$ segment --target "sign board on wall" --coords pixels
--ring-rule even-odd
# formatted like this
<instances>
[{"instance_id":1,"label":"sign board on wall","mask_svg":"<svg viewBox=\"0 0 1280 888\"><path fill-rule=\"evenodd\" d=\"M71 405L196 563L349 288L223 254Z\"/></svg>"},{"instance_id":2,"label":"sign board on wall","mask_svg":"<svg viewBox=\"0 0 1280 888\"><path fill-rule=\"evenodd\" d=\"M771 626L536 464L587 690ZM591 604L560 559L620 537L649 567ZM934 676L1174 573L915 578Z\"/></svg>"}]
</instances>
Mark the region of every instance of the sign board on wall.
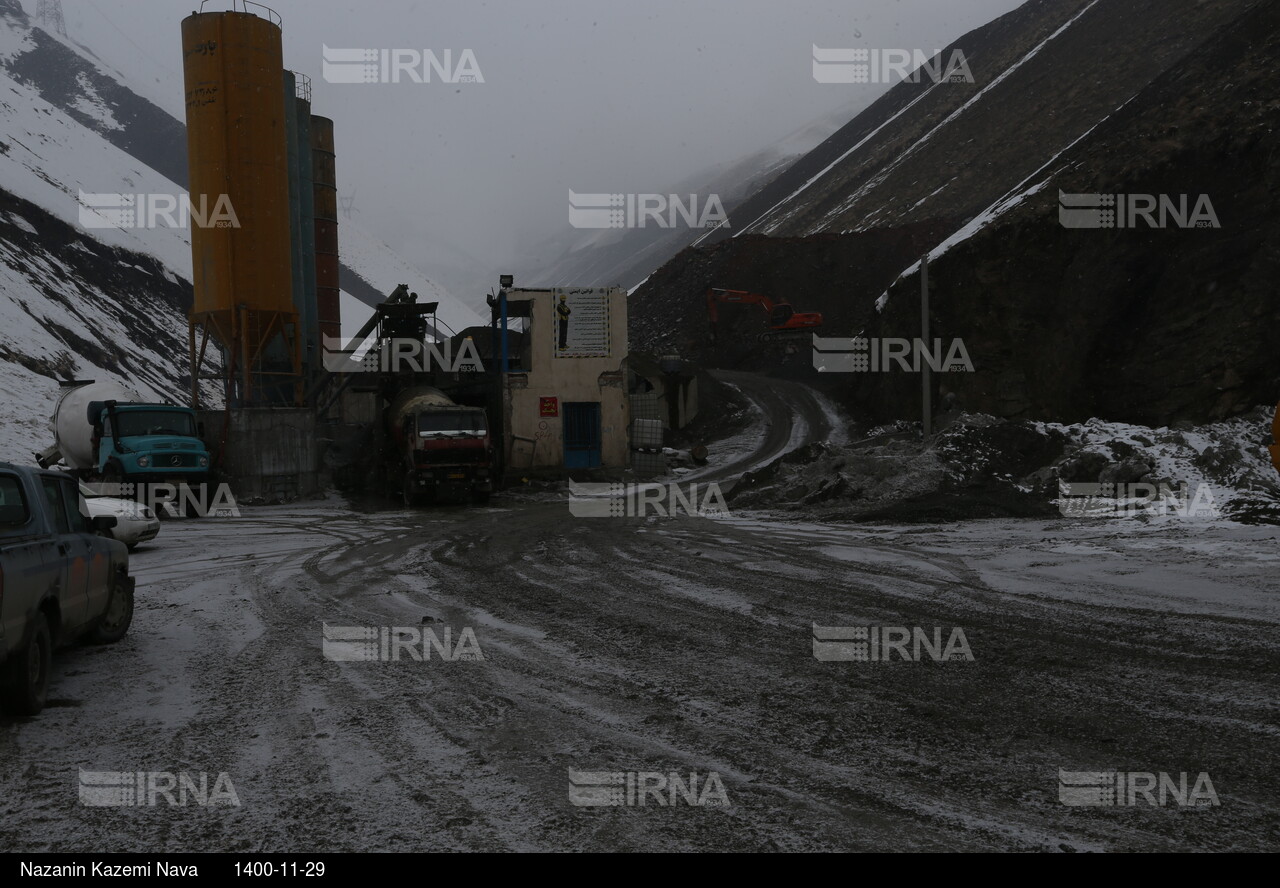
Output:
<instances>
[{"instance_id":1,"label":"sign board on wall","mask_svg":"<svg viewBox=\"0 0 1280 888\"><path fill-rule=\"evenodd\" d=\"M554 397L540 397L540 417L558 417L558 398Z\"/></svg>"},{"instance_id":2,"label":"sign board on wall","mask_svg":"<svg viewBox=\"0 0 1280 888\"><path fill-rule=\"evenodd\" d=\"M610 356L610 290L603 288L569 288L553 290L553 355L558 358L606 358Z\"/></svg>"}]
</instances>

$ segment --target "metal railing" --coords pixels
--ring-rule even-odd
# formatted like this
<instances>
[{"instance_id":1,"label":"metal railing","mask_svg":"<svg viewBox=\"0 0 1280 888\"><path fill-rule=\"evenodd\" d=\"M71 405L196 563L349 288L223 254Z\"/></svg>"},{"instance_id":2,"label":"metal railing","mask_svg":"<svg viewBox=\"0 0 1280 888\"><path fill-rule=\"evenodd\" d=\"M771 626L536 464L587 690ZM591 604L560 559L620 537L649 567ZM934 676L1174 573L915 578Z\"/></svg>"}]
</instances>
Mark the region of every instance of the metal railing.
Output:
<instances>
[{"instance_id":1,"label":"metal railing","mask_svg":"<svg viewBox=\"0 0 1280 888\"><path fill-rule=\"evenodd\" d=\"M274 10L262 4L246 0L231 0L232 11L258 15L250 10L251 6L264 11L266 19L282 29L282 17ZM204 6L212 0L202 0L199 12L204 14Z\"/></svg>"},{"instance_id":2,"label":"metal railing","mask_svg":"<svg viewBox=\"0 0 1280 888\"><path fill-rule=\"evenodd\" d=\"M300 72L294 71L292 73L295 78L295 94L296 98L301 99L309 103L312 102L312 81L310 77Z\"/></svg>"}]
</instances>

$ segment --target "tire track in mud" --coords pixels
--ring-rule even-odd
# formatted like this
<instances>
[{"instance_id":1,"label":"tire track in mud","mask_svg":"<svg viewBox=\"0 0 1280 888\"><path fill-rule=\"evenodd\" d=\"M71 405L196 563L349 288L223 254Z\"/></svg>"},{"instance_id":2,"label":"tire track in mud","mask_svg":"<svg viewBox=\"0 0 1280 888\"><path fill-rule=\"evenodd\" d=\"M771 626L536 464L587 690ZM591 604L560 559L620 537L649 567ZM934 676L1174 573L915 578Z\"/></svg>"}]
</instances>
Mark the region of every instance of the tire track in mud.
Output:
<instances>
[{"instance_id":1,"label":"tire track in mud","mask_svg":"<svg viewBox=\"0 0 1280 888\"><path fill-rule=\"evenodd\" d=\"M965 555L883 545L876 547L895 556L894 567L849 562L823 555L824 539L803 548L718 524L680 532L688 542L653 555L638 528L592 530L585 538L550 520L533 523L543 531L521 536L478 531L433 549L435 563L463 573L476 557L507 575L518 564L520 574L490 585L531 590L502 598L507 620L526 610L528 621L549 635L562 633L585 646L592 628L631 621L617 631L628 651L662 648L662 627L678 627L695 612L714 614L719 624L685 641L722 656L736 654L741 635L764 634L779 622L804 631L818 613L833 613L852 625L963 625L984 656L967 677L924 664L909 671L898 670L868 698L848 700L849 688L822 685L829 698L891 713L874 736L863 733L859 748L881 771L886 759L897 762L899 785L882 788L880 801L919 814L928 834L945 835L941 820L960 831L959 845L989 842L1026 847L1101 847L1118 842L1168 848L1192 839L1194 824L1184 819L1150 832L1099 822L1079 831L1052 798L1056 768L1107 753L1115 741L1097 737L1098 727L1141 740L1153 760L1188 759L1224 734L1179 742L1177 724L1186 714L1161 704L1144 714L1131 703L1160 685L1177 686L1185 669L1194 682L1196 661L1166 650L1165 642L1185 629L1199 629L1197 618L1078 602L1006 596L982 582ZM769 745L791 759L803 759L794 719L770 723L767 705L733 719L730 699L717 712L727 735L765 734ZM784 564L831 577L823 589L788 574L769 576L702 559L704 552L726 547L725 537L745 541L753 563L783 555ZM664 594L664 576L671 586L696 584L720 590L753 589L750 619L703 596ZM810 715L826 727L814 747L841 733L849 748L850 720L808 708L786 687L768 702ZM1219 666L1247 685L1254 654L1268 649L1260 627ZM949 788L913 778L911 769L951 757L950 769L966 773ZM744 669L735 677L721 675L685 697L707 696L709 686L768 686L771 676ZM931 722L954 724L971 742L959 744L942 735L920 740L919 719L928 714ZM940 595L900 594L848 578L880 577L901 586L942 587ZM638 595L636 564L644 564L651 577L642 615L623 606L627 594ZM1269 734L1268 713L1251 704L1238 713L1257 733ZM1242 628L1238 621L1225 621L1216 639L1228 645ZM1247 846L1256 832L1237 816L1232 833ZM1010 756L1027 760L1007 776L992 778ZM1239 763L1247 745L1219 753L1219 763ZM653 674L639 664L614 664L620 675ZM657 685L688 687L689 675L667 675ZM826 772L838 773L839 765L818 748ZM1045 801L1025 811L1028 792L1041 793ZM553 591L570 619L545 604ZM1007 805L987 799L994 781ZM1145 621L1147 638L1133 639L1133 629ZM991 706L990 714L975 718L974 704ZM778 665L778 672L798 671L794 661ZM591 564L590 581L574 574ZM1266 699L1266 692L1254 685L1253 700ZM684 662L689 674L705 666ZM620 589L611 569L626 577ZM770 614L762 624L757 608Z\"/></svg>"},{"instance_id":2,"label":"tire track in mud","mask_svg":"<svg viewBox=\"0 0 1280 888\"><path fill-rule=\"evenodd\" d=\"M1233 633L1262 634L1266 626L1165 614L1141 637L1130 637L1151 612L1004 595L979 582L969 559L923 533L902 545L832 529L806 538L784 528L691 520L569 523L556 504L511 512L475 511L453 521L347 527L292 554L231 568L226 586L248 596L263 632L238 649L216 621L196 621L214 637L186 720L162 743L133 722L116 746L149 750L152 760L224 767L241 777L242 809L206 811L73 812L82 847L280 849L711 848L885 848L1196 847L1207 839L1186 816L1108 818L1059 808L1051 795L1057 766L1191 767L1209 757L1213 768L1262 780L1275 761L1246 740L1275 727L1250 649L1269 650L1263 639L1232 644ZM486 657L480 664L331 664L319 655L318 622L398 625L408 606L439 615L443 624L474 624ZM807 649L809 624L948 623L966 626L979 661L965 664L886 664L876 673L816 662ZM565 797L569 769L720 771L734 803L729 810L574 810ZM1257 846L1273 810L1264 792L1212 813L1228 828L1222 845ZM1209 678L1193 674L1199 660L1161 647L1177 629L1202 630L1220 648ZM1228 710L1186 721L1215 681L1236 687ZM29 794L27 815L57 821L60 795L47 789ZM851 562L828 553L836 542L893 557ZM119 723L90 733L109 747Z\"/></svg>"},{"instance_id":3,"label":"tire track in mud","mask_svg":"<svg viewBox=\"0 0 1280 888\"><path fill-rule=\"evenodd\" d=\"M175 535L177 554L146 592L178 609L144 613L164 633L208 633L191 700L167 735L137 716L114 717L89 693L85 742L177 762L213 762L245 776L240 809L195 812L63 813L43 773L8 779L35 785L26 804L0 808L23 823L0 834L15 847L33 844L41 826L62 824L63 847L240 849L253 850L590 850L1264 848L1278 823L1275 624L1112 605L1104 588L1085 600L1058 595L1073 579L1035 595L1003 593L988 561L1009 545L994 533L972 545L954 542L940 528L803 527L768 519L577 520L561 501L468 511L358 514L338 509L246 520L226 531L226 551L211 561L195 533ZM1063 808L1056 798L1057 769L1210 770L1225 804L1212 810L1087 810ZM976 658L972 663L823 663L812 656L811 625L963 626ZM573 808L568 801L567 770L720 772L732 801L729 808ZM473 627L485 658L479 662L332 663L321 655L321 625ZM69 741L43 733L24 748L12 732L0 736L0 753L61 764L84 753ZM140 682L138 648L110 649L120 682ZM271 528L286 542L249 546L236 538ZM792 440L794 426L778 421L764 450ZM183 563L204 583L181 597ZM149 689L110 704L141 711Z\"/></svg>"},{"instance_id":4,"label":"tire track in mud","mask_svg":"<svg viewBox=\"0 0 1280 888\"><path fill-rule=\"evenodd\" d=\"M341 545L258 568L241 579L240 587L253 589L259 616L268 630L208 676L205 698L227 701L183 727L173 742L177 748L215 736L224 738L219 759L240 761L247 787L244 812L254 826L238 833L257 836L258 847L360 850L370 847L421 847L423 831L433 837L430 847L457 850L495 847L492 836L451 836L469 817L445 817L441 811L466 811L468 805L457 789L406 765L406 752L418 746L414 736L428 735L445 747L447 742L413 700L414 689L404 687L406 674L390 672L384 664L337 664L324 660L320 648L320 622L364 625L375 612L351 587L384 580L384 569L404 547L405 528L349 535ZM188 838L208 847L227 847L235 834L222 834L203 821ZM469 750L457 747L432 754L434 759L469 756ZM335 571L327 567L330 558L342 566ZM366 781L352 780L352 770Z\"/></svg>"},{"instance_id":5,"label":"tire track in mud","mask_svg":"<svg viewBox=\"0 0 1280 888\"><path fill-rule=\"evenodd\" d=\"M833 432L829 418L818 401L819 395L803 384L761 376L757 374L735 371L716 370L711 373L720 381L734 386L751 400L765 421L765 435L752 453L733 459L726 464L692 472L681 480L704 482L736 482L743 473L764 465L805 443L827 440Z\"/></svg>"},{"instance_id":6,"label":"tire track in mud","mask_svg":"<svg viewBox=\"0 0 1280 888\"><path fill-rule=\"evenodd\" d=\"M656 657L653 650L662 645L662 626L706 627L710 618L722 621L716 628L735 637L754 634L759 628L755 618L724 611L715 605L678 596L643 601L650 609L662 608L661 619L645 618L620 609L620 595L614 594L608 570L598 571L600 565L614 559L639 536L627 531L620 546L618 534L590 534L591 541L603 539L590 562L594 571L588 576L573 577L572 572L585 558L578 550L573 565L551 561L546 565L527 566L517 582L501 582L503 589L524 588L521 600L503 603L522 608L538 598L559 592L561 610L539 607L538 619L553 619L554 625L539 621L540 630L565 637L573 646L592 650L592 657L603 661L616 685L608 719L594 718L589 728L604 730L609 747L641 750L633 755L643 761L655 754L678 755L677 761L705 772L710 762L750 783L759 783L766 772L779 776L795 770L777 759L805 758L789 752L787 739L796 732L793 723L779 725L766 742L744 744L750 749L734 750L740 739L760 730L754 712L740 712L748 701L747 695L710 705L721 688L776 682L785 665L776 663L756 675L738 675L736 681L720 676L705 680L696 694L678 691L689 665L671 647ZM625 654L645 650L645 667L660 666L665 674L638 674L635 662L609 662L609 651L594 638L602 626L629 619L633 622L620 628L623 638L630 636L631 644L623 644ZM681 639L679 644L690 650L723 648L735 658L731 672L749 673L755 665L741 654L742 643L717 644L700 633L693 639ZM865 834L876 820L875 805L867 804L859 813L860 828ZM445 561L462 547L460 539L453 546L435 547L435 562ZM810 798L810 808L840 808L841 800ZM500 564L522 563L520 559L500 550L489 561ZM546 546L545 540L527 547L533 551L564 550L564 544ZM802 784L812 781L807 775L791 774L788 782ZM891 842L894 828L884 824L880 838ZM503 546L525 545L506 534L502 539ZM451 568L464 571L469 568L465 560L452 563ZM720 840L733 841L729 836L744 832L739 826ZM737 620L742 626L725 627L725 620ZM629 701L648 698L648 703L638 705ZM768 769L758 763L775 758ZM633 591L636 584L630 577L626 586ZM496 605L486 600L486 608L494 612ZM632 724L623 727L630 709ZM825 830L821 823L814 823L817 833ZM604 766L597 764L579 764L580 768ZM657 592L660 582L646 586ZM584 731L580 722L568 727ZM703 581L713 584L718 581L703 576ZM662 723L677 727L668 731ZM737 754L741 764L731 762ZM559 612L567 608L572 616Z\"/></svg>"}]
</instances>

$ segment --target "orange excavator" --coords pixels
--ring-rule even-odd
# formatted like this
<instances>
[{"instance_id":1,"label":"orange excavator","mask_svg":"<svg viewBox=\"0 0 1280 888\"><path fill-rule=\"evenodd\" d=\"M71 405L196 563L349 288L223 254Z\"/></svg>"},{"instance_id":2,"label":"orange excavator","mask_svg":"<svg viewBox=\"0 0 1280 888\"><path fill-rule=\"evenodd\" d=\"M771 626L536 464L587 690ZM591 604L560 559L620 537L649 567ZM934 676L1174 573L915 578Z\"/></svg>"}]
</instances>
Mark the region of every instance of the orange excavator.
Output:
<instances>
[{"instance_id":1,"label":"orange excavator","mask_svg":"<svg viewBox=\"0 0 1280 888\"><path fill-rule=\"evenodd\" d=\"M824 324L823 316L816 312L799 312L789 303L784 300L775 301L764 295L745 291L716 288L709 288L706 295L708 319L711 327L711 341L716 342L719 307L721 303L759 305L766 314L765 325L768 329L758 337L759 342L768 343L792 340L806 340Z\"/></svg>"}]
</instances>

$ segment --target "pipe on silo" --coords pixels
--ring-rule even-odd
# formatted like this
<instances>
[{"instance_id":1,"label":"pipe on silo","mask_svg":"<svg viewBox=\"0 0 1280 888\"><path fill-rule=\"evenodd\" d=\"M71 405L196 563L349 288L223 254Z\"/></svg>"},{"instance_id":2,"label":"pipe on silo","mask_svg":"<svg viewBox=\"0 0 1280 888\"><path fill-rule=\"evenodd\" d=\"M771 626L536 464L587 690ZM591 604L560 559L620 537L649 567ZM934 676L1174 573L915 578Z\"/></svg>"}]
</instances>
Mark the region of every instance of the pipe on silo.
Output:
<instances>
[{"instance_id":1,"label":"pipe on silo","mask_svg":"<svg viewBox=\"0 0 1280 888\"><path fill-rule=\"evenodd\" d=\"M322 338L341 340L338 225L338 196L336 180L336 162L333 120L313 115L311 119L311 139L313 164L317 310L319 333Z\"/></svg>"},{"instance_id":2,"label":"pipe on silo","mask_svg":"<svg viewBox=\"0 0 1280 888\"><path fill-rule=\"evenodd\" d=\"M315 216L313 161L311 146L311 99L297 98L299 160L301 184L301 234L303 245L303 260L302 265L307 312L305 317L303 341L311 353L317 355L316 366L320 365L318 322L316 269Z\"/></svg>"},{"instance_id":3,"label":"pipe on silo","mask_svg":"<svg viewBox=\"0 0 1280 888\"><path fill-rule=\"evenodd\" d=\"M284 74L284 85L289 172L289 188L293 279L292 300L299 317L299 334L302 344L304 375L309 377L317 371L322 361L318 348L315 272L314 185L312 179L312 149L310 139L311 104L309 99L310 83L305 76L287 70Z\"/></svg>"}]
</instances>

